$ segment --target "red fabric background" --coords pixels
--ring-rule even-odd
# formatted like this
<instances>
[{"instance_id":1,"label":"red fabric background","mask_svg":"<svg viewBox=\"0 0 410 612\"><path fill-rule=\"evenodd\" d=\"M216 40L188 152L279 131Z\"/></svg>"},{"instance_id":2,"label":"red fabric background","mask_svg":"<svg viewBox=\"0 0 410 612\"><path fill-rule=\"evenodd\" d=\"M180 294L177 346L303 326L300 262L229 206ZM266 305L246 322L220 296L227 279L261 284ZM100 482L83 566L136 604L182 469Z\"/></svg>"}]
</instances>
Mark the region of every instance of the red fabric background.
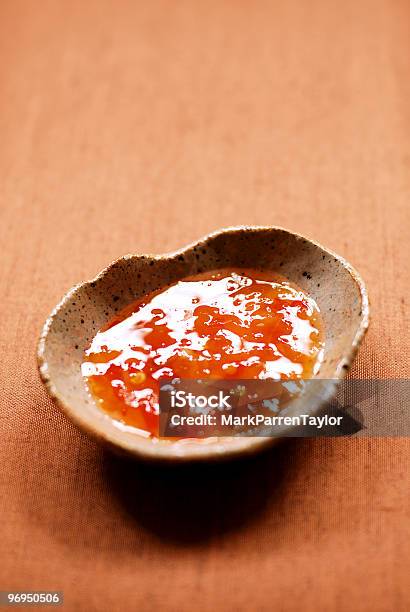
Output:
<instances>
[{"instance_id":1,"label":"red fabric background","mask_svg":"<svg viewBox=\"0 0 410 612\"><path fill-rule=\"evenodd\" d=\"M408 502L409 439L296 440L250 462L174 471L148 468L112 458L75 429L50 402L38 379L34 357L37 335L48 312L72 284L92 276L113 259L127 252L162 252L175 249L218 227L241 224L276 224L301 232L342 254L355 265L369 284L373 322L354 369L354 376L408 376L408 308L410 165L410 5L399 0L223 1L174 2L3 0L0 9L0 204L1 208L0 331L2 345L0 427L1 544L0 589L62 589L67 610L213 610L396 611L408 609L409 531Z\"/></svg>"}]
</instances>

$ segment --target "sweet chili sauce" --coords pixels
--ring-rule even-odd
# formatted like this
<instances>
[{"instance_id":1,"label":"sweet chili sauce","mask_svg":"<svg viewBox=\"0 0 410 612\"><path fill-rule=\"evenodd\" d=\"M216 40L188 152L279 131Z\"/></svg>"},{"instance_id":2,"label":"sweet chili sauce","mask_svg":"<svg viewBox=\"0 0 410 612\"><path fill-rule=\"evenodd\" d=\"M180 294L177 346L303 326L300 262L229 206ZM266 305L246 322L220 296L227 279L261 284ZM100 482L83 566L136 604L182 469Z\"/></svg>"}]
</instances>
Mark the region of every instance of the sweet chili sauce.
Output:
<instances>
[{"instance_id":1,"label":"sweet chili sauce","mask_svg":"<svg viewBox=\"0 0 410 612\"><path fill-rule=\"evenodd\" d=\"M101 408L116 421L155 436L158 431L159 414L158 398L160 378L203 379L292 379L309 378L318 371L323 350L323 337L320 313L316 302L299 288L279 275L250 269L223 269L186 278L164 289L152 293L128 306L98 332L84 356L82 371L91 392Z\"/></svg>"}]
</instances>

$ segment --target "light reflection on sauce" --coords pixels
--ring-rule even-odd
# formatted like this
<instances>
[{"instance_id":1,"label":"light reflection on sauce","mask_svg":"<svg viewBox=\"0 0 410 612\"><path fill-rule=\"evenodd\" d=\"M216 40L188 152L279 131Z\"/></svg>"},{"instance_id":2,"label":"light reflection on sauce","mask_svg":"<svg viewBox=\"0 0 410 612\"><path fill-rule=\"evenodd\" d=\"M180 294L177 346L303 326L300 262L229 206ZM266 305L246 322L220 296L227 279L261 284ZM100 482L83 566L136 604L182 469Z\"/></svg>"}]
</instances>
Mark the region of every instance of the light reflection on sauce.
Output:
<instances>
[{"instance_id":1,"label":"light reflection on sauce","mask_svg":"<svg viewBox=\"0 0 410 612\"><path fill-rule=\"evenodd\" d=\"M256 270L229 270L210 272L186 278L167 288L153 293L127 307L96 335L85 354L82 370L92 394L101 408L126 427L132 427L156 436L158 429L158 382L160 378L268 379L285 380L309 378L319 369L323 351L323 336L320 314L316 302L300 289L280 276Z\"/></svg>"}]
</instances>

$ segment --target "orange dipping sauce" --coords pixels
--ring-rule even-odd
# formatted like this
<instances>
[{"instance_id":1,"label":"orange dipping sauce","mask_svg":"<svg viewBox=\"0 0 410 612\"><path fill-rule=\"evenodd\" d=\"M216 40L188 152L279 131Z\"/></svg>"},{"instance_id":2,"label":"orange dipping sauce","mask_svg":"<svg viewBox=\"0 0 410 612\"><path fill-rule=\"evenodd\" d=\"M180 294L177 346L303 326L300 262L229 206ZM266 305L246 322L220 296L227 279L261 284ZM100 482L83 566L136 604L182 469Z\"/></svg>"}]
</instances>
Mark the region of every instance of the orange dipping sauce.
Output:
<instances>
[{"instance_id":1,"label":"orange dipping sauce","mask_svg":"<svg viewBox=\"0 0 410 612\"><path fill-rule=\"evenodd\" d=\"M88 383L91 393L101 408L117 421L156 436L159 422L159 378L266 379L292 379L309 378L318 371L323 353L323 332L319 309L315 301L299 288L282 277L269 272L246 269L223 269L186 278L167 288L154 292L135 302L121 312L104 328L97 333L84 357L82 372Z\"/></svg>"}]
</instances>

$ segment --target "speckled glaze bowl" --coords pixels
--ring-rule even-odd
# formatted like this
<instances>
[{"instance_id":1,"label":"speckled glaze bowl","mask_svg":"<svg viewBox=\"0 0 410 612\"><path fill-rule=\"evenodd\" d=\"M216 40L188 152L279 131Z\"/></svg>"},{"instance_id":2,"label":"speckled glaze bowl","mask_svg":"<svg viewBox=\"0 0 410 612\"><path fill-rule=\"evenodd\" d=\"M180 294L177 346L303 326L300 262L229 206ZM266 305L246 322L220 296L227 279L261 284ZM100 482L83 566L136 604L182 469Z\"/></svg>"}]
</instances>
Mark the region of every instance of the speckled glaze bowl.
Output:
<instances>
[{"instance_id":1,"label":"speckled glaze bowl","mask_svg":"<svg viewBox=\"0 0 410 612\"><path fill-rule=\"evenodd\" d=\"M318 398L317 392L308 405L304 401L303 410L315 415L334 392L338 381L346 375L369 324L369 308L366 287L357 272L342 258L307 238L276 227L238 227L217 231L176 252L163 255L126 255L112 263L95 278L75 286L66 294L47 319L40 337L37 356L40 376L49 394L66 415L81 429L115 450L145 459L175 461L219 459L252 453L278 440L266 437L220 438L192 441L176 441L154 440L118 428L109 415L101 411L90 396L81 373L83 353L99 329L119 311L133 301L154 290L166 286L192 274L224 267L247 267L271 270L281 274L298 285L315 299L322 313L325 332L325 355L319 374L321 379L332 379L332 385L326 384ZM301 406L295 406L294 414L299 412Z\"/></svg>"}]
</instances>

